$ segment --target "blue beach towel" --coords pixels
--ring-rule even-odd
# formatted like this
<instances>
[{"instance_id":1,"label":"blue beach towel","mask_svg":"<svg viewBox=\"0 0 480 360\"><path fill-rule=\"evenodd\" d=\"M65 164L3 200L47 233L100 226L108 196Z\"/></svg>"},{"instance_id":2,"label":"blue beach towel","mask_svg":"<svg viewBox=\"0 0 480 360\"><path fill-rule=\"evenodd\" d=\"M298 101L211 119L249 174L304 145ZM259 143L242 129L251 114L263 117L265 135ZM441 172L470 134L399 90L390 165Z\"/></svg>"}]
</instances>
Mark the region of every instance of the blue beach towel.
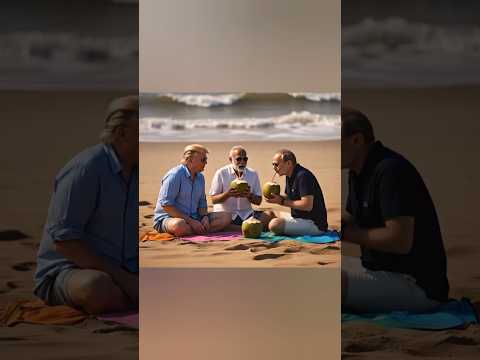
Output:
<instances>
[{"instance_id":1,"label":"blue beach towel","mask_svg":"<svg viewBox=\"0 0 480 360\"><path fill-rule=\"evenodd\" d=\"M462 328L472 324L478 324L479 320L476 315L473 307L467 297L460 300L451 300L447 303L440 305L436 310L426 313L415 313L404 311L397 311L389 313L369 314L358 315L356 314L342 313L342 322L355 321L365 321L370 322L387 327L411 329L442 330L457 328Z\"/></svg>"},{"instance_id":2,"label":"blue beach towel","mask_svg":"<svg viewBox=\"0 0 480 360\"><path fill-rule=\"evenodd\" d=\"M340 240L340 236L338 232L333 230L329 230L320 235L311 236L307 235L295 237L283 236L278 236L270 232L263 232L260 239L273 243L284 240L293 240L308 243L323 244L335 242Z\"/></svg>"}]
</instances>

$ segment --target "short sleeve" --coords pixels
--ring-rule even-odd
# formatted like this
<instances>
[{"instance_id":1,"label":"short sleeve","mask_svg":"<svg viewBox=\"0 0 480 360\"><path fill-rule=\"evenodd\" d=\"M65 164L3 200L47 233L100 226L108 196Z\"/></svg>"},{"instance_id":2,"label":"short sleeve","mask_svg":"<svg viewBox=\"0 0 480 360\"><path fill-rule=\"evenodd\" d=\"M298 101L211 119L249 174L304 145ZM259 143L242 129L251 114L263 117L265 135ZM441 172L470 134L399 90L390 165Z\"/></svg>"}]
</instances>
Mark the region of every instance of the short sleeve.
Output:
<instances>
[{"instance_id":1,"label":"short sleeve","mask_svg":"<svg viewBox=\"0 0 480 360\"><path fill-rule=\"evenodd\" d=\"M298 184L298 189L300 197L302 197L310 195L314 195L314 182L312 178L309 174L301 174L303 175L299 177Z\"/></svg>"},{"instance_id":2,"label":"short sleeve","mask_svg":"<svg viewBox=\"0 0 480 360\"><path fill-rule=\"evenodd\" d=\"M217 170L213 177L209 193L209 195L216 195L221 193L224 191L223 188L223 184L221 174L221 170Z\"/></svg>"},{"instance_id":3,"label":"short sleeve","mask_svg":"<svg viewBox=\"0 0 480 360\"><path fill-rule=\"evenodd\" d=\"M71 168L57 176L55 180L54 190L49 210L48 231L54 241L75 240L81 240L84 236L84 229L95 210L99 188L99 177L95 171L84 166L79 165Z\"/></svg>"},{"instance_id":4,"label":"short sleeve","mask_svg":"<svg viewBox=\"0 0 480 360\"><path fill-rule=\"evenodd\" d=\"M415 184L417 175L413 169L405 164L392 161L387 164L381 171L378 186L378 194L380 201L380 208L382 217L386 220L401 216L414 216L414 211L416 200L416 188Z\"/></svg>"}]
</instances>

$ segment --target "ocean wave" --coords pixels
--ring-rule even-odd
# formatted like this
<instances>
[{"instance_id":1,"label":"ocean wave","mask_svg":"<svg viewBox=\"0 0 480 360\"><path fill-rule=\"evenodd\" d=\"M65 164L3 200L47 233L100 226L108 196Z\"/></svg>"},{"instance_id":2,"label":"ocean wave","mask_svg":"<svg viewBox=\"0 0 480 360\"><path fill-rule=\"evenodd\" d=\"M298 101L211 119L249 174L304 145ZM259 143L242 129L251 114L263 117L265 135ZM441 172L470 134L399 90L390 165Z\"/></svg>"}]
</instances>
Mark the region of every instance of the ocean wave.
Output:
<instances>
[{"instance_id":1,"label":"ocean wave","mask_svg":"<svg viewBox=\"0 0 480 360\"><path fill-rule=\"evenodd\" d=\"M2 67L11 67L52 66L70 67L103 65L111 62L126 61L137 61L138 55L138 40L134 37L97 37L81 36L69 33L18 32L0 35L0 42Z\"/></svg>"},{"instance_id":2,"label":"ocean wave","mask_svg":"<svg viewBox=\"0 0 480 360\"><path fill-rule=\"evenodd\" d=\"M355 25L347 26L342 32L342 50L345 48L358 53L358 55L370 58L387 54L393 51L414 54L434 51L446 53L469 54L480 54L480 28L476 27L462 28L445 27L420 23L413 23L401 18L389 18L384 20L379 20L367 19Z\"/></svg>"},{"instance_id":3,"label":"ocean wave","mask_svg":"<svg viewBox=\"0 0 480 360\"><path fill-rule=\"evenodd\" d=\"M245 93L216 94L178 94L168 93L164 95L178 102L194 106L206 107L223 106L232 104L240 99L245 96Z\"/></svg>"},{"instance_id":4,"label":"ocean wave","mask_svg":"<svg viewBox=\"0 0 480 360\"><path fill-rule=\"evenodd\" d=\"M327 115L313 114L304 110L303 112L293 112L287 115L277 117L265 118L220 119L206 119L184 120L165 118L145 117L141 119L141 128L145 131L151 130L167 129L181 131L186 130L209 129L243 129L247 130L254 129L267 129L271 128L284 129L290 129L305 126L324 126L336 128L340 126L340 117Z\"/></svg>"},{"instance_id":5,"label":"ocean wave","mask_svg":"<svg viewBox=\"0 0 480 360\"><path fill-rule=\"evenodd\" d=\"M294 97L295 98L302 98L302 97L312 101L319 101L317 102L326 101L340 101L341 99L341 94L339 93L289 93L289 95Z\"/></svg>"},{"instance_id":6,"label":"ocean wave","mask_svg":"<svg viewBox=\"0 0 480 360\"><path fill-rule=\"evenodd\" d=\"M422 23L411 22L401 18L390 18L383 20L367 19L359 23L342 28L342 81L353 81L383 85L401 85L412 86L435 85L446 85L468 83L480 83L480 28L476 26L464 26L458 27L433 25Z\"/></svg>"}]
</instances>

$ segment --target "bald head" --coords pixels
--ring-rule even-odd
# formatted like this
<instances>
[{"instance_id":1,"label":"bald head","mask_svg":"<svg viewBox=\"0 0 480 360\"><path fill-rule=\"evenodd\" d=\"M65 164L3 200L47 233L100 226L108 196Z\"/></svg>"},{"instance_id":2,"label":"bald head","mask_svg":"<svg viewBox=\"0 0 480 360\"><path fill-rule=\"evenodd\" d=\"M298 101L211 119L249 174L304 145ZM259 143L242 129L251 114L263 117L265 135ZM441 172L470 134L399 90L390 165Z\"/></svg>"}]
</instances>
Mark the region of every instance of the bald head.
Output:
<instances>
[{"instance_id":1,"label":"bald head","mask_svg":"<svg viewBox=\"0 0 480 360\"><path fill-rule=\"evenodd\" d=\"M342 118L341 129L341 134L342 138L346 138L358 133L362 134L364 139L365 143L369 144L374 142L375 138L373 128L367 116L363 113L353 108L346 107L342 107L341 120Z\"/></svg>"}]
</instances>

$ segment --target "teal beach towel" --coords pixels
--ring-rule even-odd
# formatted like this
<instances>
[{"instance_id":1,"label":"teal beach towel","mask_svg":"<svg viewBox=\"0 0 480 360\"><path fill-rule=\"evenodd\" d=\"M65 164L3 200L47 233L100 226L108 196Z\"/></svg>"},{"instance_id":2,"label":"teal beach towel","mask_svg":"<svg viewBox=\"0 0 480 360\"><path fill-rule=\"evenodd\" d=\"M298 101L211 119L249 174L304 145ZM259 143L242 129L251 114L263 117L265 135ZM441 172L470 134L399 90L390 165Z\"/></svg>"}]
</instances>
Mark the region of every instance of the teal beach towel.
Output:
<instances>
[{"instance_id":1,"label":"teal beach towel","mask_svg":"<svg viewBox=\"0 0 480 360\"><path fill-rule=\"evenodd\" d=\"M464 328L471 324L478 324L479 320L471 303L466 297L460 300L451 300L447 303L441 305L433 311L425 313L416 313L404 311L395 311L390 313L370 314L364 314L360 315L356 314L342 313L342 322L359 321L365 321L370 322L387 327L411 329L438 330L443 330L455 328Z\"/></svg>"},{"instance_id":2,"label":"teal beach towel","mask_svg":"<svg viewBox=\"0 0 480 360\"><path fill-rule=\"evenodd\" d=\"M323 244L335 242L340 240L340 236L338 232L333 230L328 230L320 235L310 236L312 235L307 235L295 237L283 236L278 236L270 232L263 232L260 239L273 243L284 240L293 240L308 243Z\"/></svg>"}]
</instances>

